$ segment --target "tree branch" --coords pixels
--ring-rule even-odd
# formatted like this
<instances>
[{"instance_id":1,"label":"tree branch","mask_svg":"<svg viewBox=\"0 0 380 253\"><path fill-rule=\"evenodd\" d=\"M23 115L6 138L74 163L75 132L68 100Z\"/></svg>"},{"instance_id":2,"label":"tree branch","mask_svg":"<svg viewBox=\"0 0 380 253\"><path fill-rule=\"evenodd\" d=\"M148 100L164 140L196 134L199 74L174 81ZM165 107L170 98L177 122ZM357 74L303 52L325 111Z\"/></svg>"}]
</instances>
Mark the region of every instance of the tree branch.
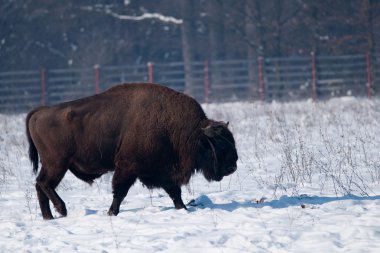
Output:
<instances>
[{"instance_id":1,"label":"tree branch","mask_svg":"<svg viewBox=\"0 0 380 253\"><path fill-rule=\"evenodd\" d=\"M118 19L123 20L139 21L147 19L156 19L162 22L175 24L180 25L184 22L182 21L184 20L175 18L176 17L167 16L157 13L145 13L139 16L123 15L114 12L109 9L102 10L96 9L90 6L84 6L80 8L81 10L90 11L94 11L106 14Z\"/></svg>"}]
</instances>

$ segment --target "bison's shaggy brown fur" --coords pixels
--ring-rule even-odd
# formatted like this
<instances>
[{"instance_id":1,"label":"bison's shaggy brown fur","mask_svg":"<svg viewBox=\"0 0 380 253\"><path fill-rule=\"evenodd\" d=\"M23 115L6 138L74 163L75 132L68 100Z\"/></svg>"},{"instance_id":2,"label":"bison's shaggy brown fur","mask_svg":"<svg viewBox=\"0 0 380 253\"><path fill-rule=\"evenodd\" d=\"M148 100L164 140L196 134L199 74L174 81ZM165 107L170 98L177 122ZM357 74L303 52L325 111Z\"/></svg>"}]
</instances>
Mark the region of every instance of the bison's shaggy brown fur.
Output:
<instances>
[{"instance_id":1,"label":"bison's shaggy brown fur","mask_svg":"<svg viewBox=\"0 0 380 253\"><path fill-rule=\"evenodd\" d=\"M26 131L30 146L29 153L35 173L38 169L38 155L42 165L36 181L36 188L43 219L53 219L49 204L49 200L63 217L67 214L65 204L55 190L68 169L77 177L89 183L109 171L114 171L112 182L114 199L109 210L109 215L117 215L122 201L137 178L149 188L162 187L171 197L176 208L186 208L181 198L181 185L187 184L194 171L201 171L208 181L214 180L218 181L236 170L237 154L234 139L226 124L208 119L199 104L188 96L165 87L153 84L124 84L112 88L100 94L70 102L64 103L49 107L39 107L28 114L26 120Z\"/></svg>"}]
</instances>

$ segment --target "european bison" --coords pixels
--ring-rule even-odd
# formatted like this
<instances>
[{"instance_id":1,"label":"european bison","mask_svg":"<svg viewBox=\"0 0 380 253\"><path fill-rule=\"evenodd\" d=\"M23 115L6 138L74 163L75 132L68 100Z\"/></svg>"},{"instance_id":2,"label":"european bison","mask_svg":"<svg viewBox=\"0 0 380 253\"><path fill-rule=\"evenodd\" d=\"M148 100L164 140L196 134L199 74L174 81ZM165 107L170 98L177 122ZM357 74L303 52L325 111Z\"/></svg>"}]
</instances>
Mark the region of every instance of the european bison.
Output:
<instances>
[{"instance_id":1,"label":"european bison","mask_svg":"<svg viewBox=\"0 0 380 253\"><path fill-rule=\"evenodd\" d=\"M148 188L162 187L170 196L176 209L186 208L181 197L181 186L188 183L191 176L197 171L202 172L208 181L218 181L237 170L236 162L238 157L233 136L228 129L228 123L218 122L207 118L200 105L191 97L159 85L143 83L117 85L100 94L48 107L39 107L28 114L26 120L26 131L29 143L29 156L36 174L38 169L39 155L42 167L36 180L36 188L43 219L53 219L49 204L49 199L62 217L67 215L65 204L55 190L67 171L70 170L76 177L90 184L104 173L114 171L112 182L113 192L113 201L108 212L109 215L118 215L120 204L137 178Z\"/></svg>"}]
</instances>

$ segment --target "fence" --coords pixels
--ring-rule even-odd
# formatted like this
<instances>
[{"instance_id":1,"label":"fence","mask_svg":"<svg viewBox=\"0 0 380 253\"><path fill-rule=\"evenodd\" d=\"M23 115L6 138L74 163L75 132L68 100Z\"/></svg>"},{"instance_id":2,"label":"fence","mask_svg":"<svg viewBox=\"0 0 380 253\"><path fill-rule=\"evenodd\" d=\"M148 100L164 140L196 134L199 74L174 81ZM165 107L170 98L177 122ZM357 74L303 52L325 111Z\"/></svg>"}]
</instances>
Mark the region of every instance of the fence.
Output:
<instances>
[{"instance_id":1,"label":"fence","mask_svg":"<svg viewBox=\"0 0 380 253\"><path fill-rule=\"evenodd\" d=\"M260 100L264 101L281 100L295 100L308 98L317 99L326 99L337 96L374 96L380 81L379 57L368 55L324 56L316 56L312 54L308 57L266 58L261 57L254 61L242 60L233 60L217 62L193 62L191 66L192 71L188 74L193 82L189 87L185 85L185 74L183 62L163 63L152 63L137 65L113 66L97 66L89 68L75 69L42 69L34 71L17 71L0 73L0 112L17 112L26 111L39 105L50 105L98 93L116 84L128 82L154 82L163 84L176 90L189 93L200 102L210 102L248 100Z\"/></svg>"}]
</instances>

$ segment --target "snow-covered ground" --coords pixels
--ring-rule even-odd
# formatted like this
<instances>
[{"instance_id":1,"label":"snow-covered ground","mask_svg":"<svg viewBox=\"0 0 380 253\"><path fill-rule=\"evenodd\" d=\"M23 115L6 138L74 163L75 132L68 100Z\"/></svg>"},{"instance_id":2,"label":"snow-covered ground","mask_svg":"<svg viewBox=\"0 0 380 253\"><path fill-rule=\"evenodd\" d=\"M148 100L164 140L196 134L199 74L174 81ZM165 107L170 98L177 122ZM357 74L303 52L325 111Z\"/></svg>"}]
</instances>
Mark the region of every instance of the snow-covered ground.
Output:
<instances>
[{"instance_id":1,"label":"snow-covered ground","mask_svg":"<svg viewBox=\"0 0 380 253\"><path fill-rule=\"evenodd\" d=\"M24 115L0 115L0 252L232 252L380 252L380 100L342 98L318 103L308 101L289 103L236 103L203 105L210 119L229 121L236 140L239 156L237 172L218 183L209 183L200 175L196 175L188 186L183 188L183 198L186 203L195 198L198 207L190 207L188 211L174 209L172 202L165 192L159 189L150 191L138 183L133 186L122 205L120 214L115 218L105 215L112 200L110 179L112 175L106 174L91 187L67 173L57 191L67 204L68 216L50 221L43 221L37 202L31 165L27 157L27 146L24 131Z\"/></svg>"}]
</instances>

